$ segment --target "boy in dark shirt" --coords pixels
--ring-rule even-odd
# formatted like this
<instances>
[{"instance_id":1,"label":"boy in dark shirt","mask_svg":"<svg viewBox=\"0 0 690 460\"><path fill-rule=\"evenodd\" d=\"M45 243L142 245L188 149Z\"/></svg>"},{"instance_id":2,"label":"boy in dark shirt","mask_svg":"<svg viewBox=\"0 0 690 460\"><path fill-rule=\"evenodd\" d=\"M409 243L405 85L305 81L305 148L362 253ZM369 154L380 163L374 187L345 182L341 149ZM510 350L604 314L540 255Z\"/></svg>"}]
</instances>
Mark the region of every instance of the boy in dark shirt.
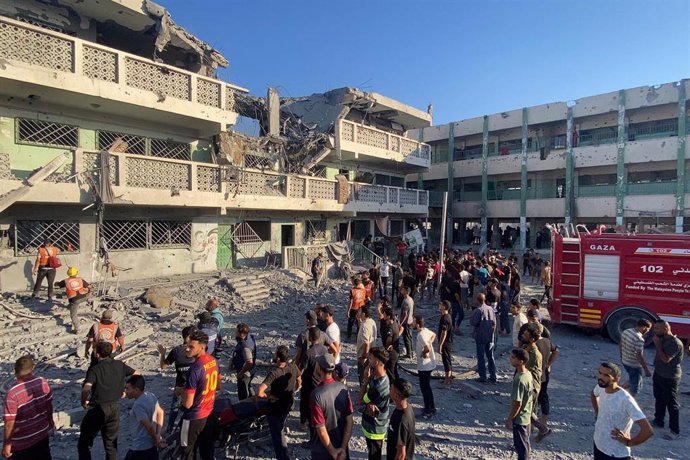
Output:
<instances>
[{"instance_id":1,"label":"boy in dark shirt","mask_svg":"<svg viewBox=\"0 0 690 460\"><path fill-rule=\"evenodd\" d=\"M453 330L453 325L450 313L451 305L450 301L444 300L439 305L439 312L441 315L439 322L437 335L439 343L439 354L441 355L445 374L445 376L442 387L447 389L451 388L452 380L452 352Z\"/></svg>"},{"instance_id":2,"label":"boy in dark shirt","mask_svg":"<svg viewBox=\"0 0 690 460\"><path fill-rule=\"evenodd\" d=\"M390 393L391 398L396 405L391 417L388 431L387 442L387 460L394 460L402 458L406 460L411 460L414 458L415 436L415 420L412 408L408 403L408 399L412 392L412 385L404 379L399 378L392 382Z\"/></svg>"}]
</instances>

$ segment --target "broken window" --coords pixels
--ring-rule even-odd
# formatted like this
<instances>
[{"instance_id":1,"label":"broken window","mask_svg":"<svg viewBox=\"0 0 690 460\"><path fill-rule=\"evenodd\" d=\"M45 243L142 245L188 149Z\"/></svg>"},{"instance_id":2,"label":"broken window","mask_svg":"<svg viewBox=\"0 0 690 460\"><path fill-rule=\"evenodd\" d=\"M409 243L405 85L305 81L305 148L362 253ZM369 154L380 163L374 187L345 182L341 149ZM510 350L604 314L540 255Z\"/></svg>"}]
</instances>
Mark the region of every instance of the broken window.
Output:
<instances>
[{"instance_id":1,"label":"broken window","mask_svg":"<svg viewBox=\"0 0 690 460\"><path fill-rule=\"evenodd\" d=\"M79 146L79 132L77 127L59 123L21 118L16 118L16 142L21 144L42 145L61 147L70 147L75 148Z\"/></svg>"},{"instance_id":2,"label":"broken window","mask_svg":"<svg viewBox=\"0 0 690 460\"><path fill-rule=\"evenodd\" d=\"M100 236L104 238L108 250L148 249L176 247L189 247L191 243L191 222L187 221L141 220L106 220L100 230Z\"/></svg>"},{"instance_id":3,"label":"broken window","mask_svg":"<svg viewBox=\"0 0 690 460\"><path fill-rule=\"evenodd\" d=\"M147 150L147 140L145 137L109 131L96 130L98 150L109 150L118 146L117 150L126 153L145 155Z\"/></svg>"},{"instance_id":4,"label":"broken window","mask_svg":"<svg viewBox=\"0 0 690 460\"><path fill-rule=\"evenodd\" d=\"M306 220L305 224L304 233L304 240L309 243L320 242L325 242L326 240L327 220Z\"/></svg>"},{"instance_id":5,"label":"broken window","mask_svg":"<svg viewBox=\"0 0 690 460\"><path fill-rule=\"evenodd\" d=\"M171 159L184 160L191 160L191 144L174 141L169 139L165 140L117 132L101 130L97 130L97 144L99 150L112 150L119 152L132 154L147 155Z\"/></svg>"},{"instance_id":6,"label":"broken window","mask_svg":"<svg viewBox=\"0 0 690 460\"><path fill-rule=\"evenodd\" d=\"M14 239L13 243L16 256L31 254L35 254L40 246L48 239L62 252L79 252L79 223L77 222L46 220L17 220L14 226L14 232L10 232L10 238Z\"/></svg>"}]
</instances>

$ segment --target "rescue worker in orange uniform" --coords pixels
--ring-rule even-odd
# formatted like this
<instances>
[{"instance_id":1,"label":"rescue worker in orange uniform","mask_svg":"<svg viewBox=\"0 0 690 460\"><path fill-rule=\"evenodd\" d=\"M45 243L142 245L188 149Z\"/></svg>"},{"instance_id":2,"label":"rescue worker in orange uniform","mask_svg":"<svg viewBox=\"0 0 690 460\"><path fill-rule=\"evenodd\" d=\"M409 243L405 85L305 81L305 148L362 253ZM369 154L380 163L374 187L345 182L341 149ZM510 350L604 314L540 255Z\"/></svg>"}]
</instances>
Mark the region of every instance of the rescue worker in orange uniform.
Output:
<instances>
[{"instance_id":1,"label":"rescue worker in orange uniform","mask_svg":"<svg viewBox=\"0 0 690 460\"><path fill-rule=\"evenodd\" d=\"M69 267L67 271L68 278L57 283L55 283L55 287L65 288L70 310L70 315L72 323L72 333L77 334L79 329L78 306L86 301L90 292L90 284L78 276L78 269L75 267Z\"/></svg>"},{"instance_id":2,"label":"rescue worker in orange uniform","mask_svg":"<svg viewBox=\"0 0 690 460\"><path fill-rule=\"evenodd\" d=\"M356 324L357 326L357 331L359 331L359 324L356 318L360 308L367 302L367 294L361 278L357 277L353 277L352 281L353 283L353 287L350 292L347 314L347 335L348 341L351 337L352 331L352 326Z\"/></svg>"},{"instance_id":3,"label":"rescue worker in orange uniform","mask_svg":"<svg viewBox=\"0 0 690 460\"><path fill-rule=\"evenodd\" d=\"M91 355L91 364L94 365L97 361L95 354L95 343L104 341L112 344L113 355L118 348L120 352L124 352L124 336L121 331L118 324L113 321L113 314L112 310L105 310L102 314L100 321L96 322L90 329L87 335L87 339L84 356L88 358L91 347L94 351Z\"/></svg>"},{"instance_id":4,"label":"rescue worker in orange uniform","mask_svg":"<svg viewBox=\"0 0 690 460\"><path fill-rule=\"evenodd\" d=\"M38 248L38 254L33 267L33 274L36 275L36 280L34 285L32 297L37 297L44 279L47 278L48 282L48 296L49 300L54 300L54 286L56 274L56 268L51 267L49 261L51 257L57 258L59 251L52 243L51 239L46 239L41 247Z\"/></svg>"}]
</instances>

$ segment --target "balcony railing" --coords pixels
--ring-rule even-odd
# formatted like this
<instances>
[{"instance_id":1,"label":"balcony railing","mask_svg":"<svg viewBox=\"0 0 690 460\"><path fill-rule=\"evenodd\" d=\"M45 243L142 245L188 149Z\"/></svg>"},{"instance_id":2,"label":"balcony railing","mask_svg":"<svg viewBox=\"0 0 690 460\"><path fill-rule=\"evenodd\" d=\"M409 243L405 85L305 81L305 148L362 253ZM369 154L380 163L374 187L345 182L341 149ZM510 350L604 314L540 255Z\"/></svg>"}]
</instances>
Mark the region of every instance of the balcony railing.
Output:
<instances>
[{"instance_id":1,"label":"balcony railing","mask_svg":"<svg viewBox=\"0 0 690 460\"><path fill-rule=\"evenodd\" d=\"M169 97L192 102L228 111L234 111L235 92L246 90L219 80L206 77L178 68L163 64L118 50L49 30L3 17L0 21L0 58L18 61L55 71L84 76L97 80L123 85L151 92L162 98Z\"/></svg>"},{"instance_id":2,"label":"balcony railing","mask_svg":"<svg viewBox=\"0 0 690 460\"><path fill-rule=\"evenodd\" d=\"M182 191L209 192L221 195L247 195L293 199L324 200L338 202L338 182L334 180L249 169L241 170L235 178L223 182L223 168L212 164L112 152L109 156L109 180L114 187L122 187L171 191L176 194ZM349 202L374 203L407 212L405 208L411 206L428 206L428 191L359 183L351 183ZM95 151L75 150L71 165L47 178L45 182L62 183L98 183L100 171L100 154ZM0 154L0 179L17 179L12 176L9 154Z\"/></svg>"},{"instance_id":3,"label":"balcony railing","mask_svg":"<svg viewBox=\"0 0 690 460\"><path fill-rule=\"evenodd\" d=\"M668 181L664 182L636 183L627 183L627 195L647 195L670 194L675 194L677 187L677 181Z\"/></svg>"},{"instance_id":4,"label":"balcony railing","mask_svg":"<svg viewBox=\"0 0 690 460\"><path fill-rule=\"evenodd\" d=\"M577 189L577 197L590 197L611 196L615 196L615 184L605 184L601 185L596 185L584 186L580 185Z\"/></svg>"},{"instance_id":5,"label":"balcony railing","mask_svg":"<svg viewBox=\"0 0 690 460\"><path fill-rule=\"evenodd\" d=\"M429 161L431 148L428 144L421 143L408 138L367 126L345 120L340 120L340 138L341 140L400 154L404 159L409 156Z\"/></svg>"}]
</instances>

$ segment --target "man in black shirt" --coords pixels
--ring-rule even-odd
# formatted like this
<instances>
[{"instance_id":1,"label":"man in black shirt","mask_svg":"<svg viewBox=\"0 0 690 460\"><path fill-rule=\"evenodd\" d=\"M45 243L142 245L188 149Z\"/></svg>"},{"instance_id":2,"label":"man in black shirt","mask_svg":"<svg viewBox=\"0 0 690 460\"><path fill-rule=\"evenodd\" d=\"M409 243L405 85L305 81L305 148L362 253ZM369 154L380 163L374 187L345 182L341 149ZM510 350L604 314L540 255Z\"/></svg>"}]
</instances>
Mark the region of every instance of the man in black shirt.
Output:
<instances>
[{"instance_id":1,"label":"man in black shirt","mask_svg":"<svg viewBox=\"0 0 690 460\"><path fill-rule=\"evenodd\" d=\"M267 376L258 388L257 397L262 398L267 398L269 402L268 422L277 460L289 460L287 449L287 440L285 436L285 421L292 407L294 400L294 392L301 384L300 371L294 363L288 363L289 350L287 346L279 345L276 350L272 361L277 365ZM269 395L265 392L269 390Z\"/></svg>"},{"instance_id":2,"label":"man in black shirt","mask_svg":"<svg viewBox=\"0 0 690 460\"><path fill-rule=\"evenodd\" d=\"M309 343L310 345L305 354L305 362L301 377L300 404L300 426L303 431L307 430L309 419L310 421L310 408L309 404L311 393L320 383L320 379L316 372L317 361L320 356L328 353L328 348L320 340L322 336L317 329L309 329Z\"/></svg>"},{"instance_id":3,"label":"man in black shirt","mask_svg":"<svg viewBox=\"0 0 690 460\"><path fill-rule=\"evenodd\" d=\"M452 382L452 352L453 332L454 328L450 313L451 305L449 301L442 301L439 305L439 312L441 315L439 322L437 335L438 339L439 354L441 354L445 375L442 387L450 390Z\"/></svg>"},{"instance_id":4,"label":"man in black shirt","mask_svg":"<svg viewBox=\"0 0 690 460\"><path fill-rule=\"evenodd\" d=\"M188 358L185 353L186 343L190 334L197 329L193 326L186 326L182 331L183 343L171 349L166 358L166 350L164 346L160 344L157 347L160 354L160 366L162 370L170 365L174 365L176 373L175 383L170 410L170 415L168 420L167 429L170 433L174 427L180 409L179 400L180 396L183 392L186 381L186 374L188 369L194 362L196 358Z\"/></svg>"},{"instance_id":5,"label":"man in black shirt","mask_svg":"<svg viewBox=\"0 0 690 460\"><path fill-rule=\"evenodd\" d=\"M383 320L385 323L385 328L381 328L382 338L382 342L388 354L388 360L386 364L386 371L390 382L399 377L398 370L398 364L400 345L400 335L402 329L396 318L392 308L388 307L383 309Z\"/></svg>"},{"instance_id":6,"label":"man in black shirt","mask_svg":"<svg viewBox=\"0 0 690 460\"><path fill-rule=\"evenodd\" d=\"M414 458L415 436L415 420L412 408L408 403L408 399L412 392L412 385L404 379L399 378L394 380L391 386L390 393L391 398L395 404L395 409L392 414L390 421L387 438L387 460L411 460Z\"/></svg>"},{"instance_id":7,"label":"man in black shirt","mask_svg":"<svg viewBox=\"0 0 690 460\"><path fill-rule=\"evenodd\" d=\"M321 344L325 343L326 336L317 326L317 313L313 310L308 310L305 314L305 322L307 327L297 338L295 342L296 353L293 362L301 369L303 369L306 361L306 352L309 347L309 331L314 328L317 332L318 339Z\"/></svg>"},{"instance_id":8,"label":"man in black shirt","mask_svg":"<svg viewBox=\"0 0 690 460\"><path fill-rule=\"evenodd\" d=\"M98 363L88 369L81 393L81 404L87 411L82 421L78 443L78 460L91 460L90 449L97 434L101 433L107 460L117 460L117 438L119 427L119 417L118 402L122 397L124 391L126 378L134 374L135 370L121 361L116 361L111 357L112 351L112 344L104 341L96 343L96 355Z\"/></svg>"}]
</instances>

